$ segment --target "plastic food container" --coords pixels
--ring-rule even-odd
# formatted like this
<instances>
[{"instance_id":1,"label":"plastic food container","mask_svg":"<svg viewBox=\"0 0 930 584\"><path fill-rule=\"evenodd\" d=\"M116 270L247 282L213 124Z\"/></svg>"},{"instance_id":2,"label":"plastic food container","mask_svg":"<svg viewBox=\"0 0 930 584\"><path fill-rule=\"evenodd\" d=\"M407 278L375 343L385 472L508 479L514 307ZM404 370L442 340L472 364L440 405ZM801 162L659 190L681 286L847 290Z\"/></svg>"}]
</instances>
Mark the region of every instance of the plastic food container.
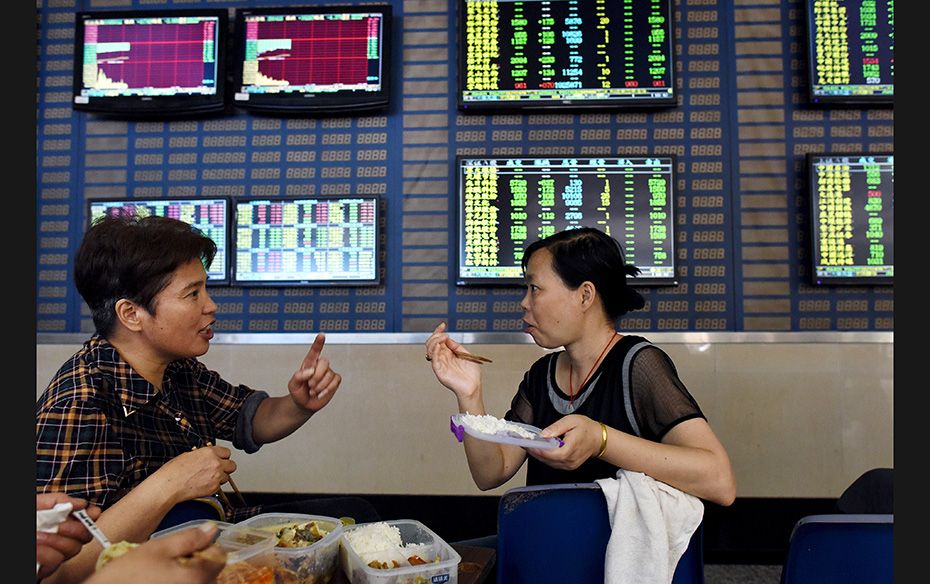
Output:
<instances>
[{"instance_id":1,"label":"plastic food container","mask_svg":"<svg viewBox=\"0 0 930 584\"><path fill-rule=\"evenodd\" d=\"M290 584L327 584L334 576L338 568L339 556L339 544L343 531L343 524L338 518L305 514L279 513L264 513L252 517L236 525L271 533L275 538L274 554L277 563L276 570L278 581ZM289 527L303 527L313 522L319 530L327 532L321 539L309 544L295 547L287 547L291 532L285 532L280 539L278 533Z\"/></svg>"},{"instance_id":2,"label":"plastic food container","mask_svg":"<svg viewBox=\"0 0 930 584\"><path fill-rule=\"evenodd\" d=\"M216 584L274 584L275 580L274 568L275 564L274 547L277 539L269 532L247 528L239 524L233 524L204 519L190 521L155 533L150 538L158 538L207 523L216 524L219 529L214 543L226 552L227 556L226 566L217 577Z\"/></svg>"},{"instance_id":3,"label":"plastic food container","mask_svg":"<svg viewBox=\"0 0 930 584\"><path fill-rule=\"evenodd\" d=\"M371 523L345 526L340 545L340 555L341 565L350 584L458 584L458 565L462 558L453 548L425 525L415 520L403 519L382 522L399 529L403 547L392 549L378 556L381 561L396 560L401 567L380 569L369 566L352 547L346 535ZM418 555L428 563L418 565L410 565L406 558L413 554Z\"/></svg>"}]
</instances>

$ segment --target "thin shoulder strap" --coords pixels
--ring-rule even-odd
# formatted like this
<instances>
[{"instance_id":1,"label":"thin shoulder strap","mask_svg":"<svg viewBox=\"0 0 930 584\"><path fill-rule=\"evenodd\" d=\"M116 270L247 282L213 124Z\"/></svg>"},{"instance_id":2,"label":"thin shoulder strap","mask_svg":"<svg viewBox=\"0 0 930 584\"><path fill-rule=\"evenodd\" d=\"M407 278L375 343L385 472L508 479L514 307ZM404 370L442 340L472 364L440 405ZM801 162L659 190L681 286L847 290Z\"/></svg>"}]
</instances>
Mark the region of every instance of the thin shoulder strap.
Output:
<instances>
[{"instance_id":1,"label":"thin shoulder strap","mask_svg":"<svg viewBox=\"0 0 930 584\"><path fill-rule=\"evenodd\" d=\"M626 413L630 426L637 437L641 437L641 433L633 413L631 386L632 385L631 372L632 361L637 353L648 346L653 346L650 342L643 340L630 348L624 359L622 371L623 391L624 404Z\"/></svg>"}]
</instances>

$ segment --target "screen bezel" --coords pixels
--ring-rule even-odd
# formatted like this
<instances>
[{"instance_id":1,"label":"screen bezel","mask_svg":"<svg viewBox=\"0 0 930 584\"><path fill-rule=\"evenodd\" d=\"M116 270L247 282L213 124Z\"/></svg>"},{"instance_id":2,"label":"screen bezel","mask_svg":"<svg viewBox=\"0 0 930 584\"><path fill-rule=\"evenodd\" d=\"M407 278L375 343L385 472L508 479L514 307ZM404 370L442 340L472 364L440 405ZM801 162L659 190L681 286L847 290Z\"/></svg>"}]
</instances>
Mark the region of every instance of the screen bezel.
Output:
<instances>
[{"instance_id":1,"label":"screen bezel","mask_svg":"<svg viewBox=\"0 0 930 584\"><path fill-rule=\"evenodd\" d=\"M885 106L894 104L894 95L829 95L818 93L815 88L816 70L815 40L814 4L815 0L806 0L805 4L807 64L808 68L808 101L814 105L834 105ZM850 84L849 87L857 87L861 84Z\"/></svg>"},{"instance_id":2,"label":"screen bezel","mask_svg":"<svg viewBox=\"0 0 930 584\"><path fill-rule=\"evenodd\" d=\"M234 57L230 60L232 72L232 102L235 107L258 113L282 115L301 115L350 114L375 112L389 109L391 88L392 6L385 4L339 6L256 8L236 8L234 20ZM381 74L381 90L377 92L338 91L332 94L319 93L313 94L309 93L287 94L281 93L261 94L240 92L243 85L243 68L246 47L245 34L245 18L250 15L344 14L378 13L382 15Z\"/></svg>"},{"instance_id":3,"label":"screen bezel","mask_svg":"<svg viewBox=\"0 0 930 584\"><path fill-rule=\"evenodd\" d=\"M226 84L227 70L226 66L229 18L227 9L205 9L90 11L77 12L75 16L75 36L73 60L72 108L75 110L122 117L179 116L221 112L226 108ZM116 96L82 96L83 82L83 53L86 21L96 19L170 17L189 17L193 16L214 17L218 19L216 48L216 91L214 95L184 94L165 96L122 95Z\"/></svg>"},{"instance_id":4,"label":"screen bezel","mask_svg":"<svg viewBox=\"0 0 930 584\"><path fill-rule=\"evenodd\" d=\"M836 153L810 153L806 154L807 184L809 203L809 224L808 235L810 239L809 251L810 255L809 267L811 284L818 287L829 286L861 286L865 285L874 286L893 285L893 276L857 276L853 277L835 276L817 276L818 240L818 214L817 207L818 203L817 190L815 182L814 165L820 160L830 158L869 156L894 156L894 152Z\"/></svg>"},{"instance_id":5,"label":"screen bezel","mask_svg":"<svg viewBox=\"0 0 930 584\"><path fill-rule=\"evenodd\" d=\"M379 286L382 282L381 239L382 235L383 201L379 195L367 195L361 195L283 196L285 197L251 196L234 197L232 203L232 214L230 220L231 238L237 240L238 224L238 204L243 203L250 203L255 201L286 202L302 201L306 200L325 201L369 200L374 202L375 212L374 222L375 226L374 255L376 264L374 277L369 279L335 279L331 278L321 279L258 280L252 279L242 279L236 268L237 262L234 254L230 264L233 285L244 287L304 287L337 286L354 287ZM238 254L238 245L233 253Z\"/></svg>"},{"instance_id":6,"label":"screen bezel","mask_svg":"<svg viewBox=\"0 0 930 584\"><path fill-rule=\"evenodd\" d=\"M92 224L93 219L92 210L95 203L118 203L122 206L169 202L183 202L200 203L208 201L222 201L225 205L225 221L224 236L225 262L223 266L223 277L210 279L208 276L207 286L222 285L228 285L231 281L231 274L233 254L231 234L232 215L231 217L232 203L231 198L226 196L205 196L203 197L165 197L135 198L108 198L102 197L90 198L86 200L85 232ZM214 262L211 267L216 263L218 258L214 258Z\"/></svg>"},{"instance_id":7,"label":"screen bezel","mask_svg":"<svg viewBox=\"0 0 930 584\"><path fill-rule=\"evenodd\" d=\"M668 240L671 246L669 256L672 267L673 277L648 277L642 276L628 277L627 284L634 287L656 287L677 286L679 261L677 256L676 223L675 219L677 188L677 156L672 154L624 156L620 155L602 156L589 155L579 156L497 156L459 155L455 157L454 170L454 204L455 264L453 268L457 286L504 286L511 287L524 285L525 281L523 277L501 278L462 276L464 244L464 197L462 197L463 162L470 160L508 160L512 159L529 160L545 159L552 160L572 159L585 160L604 158L612 159L616 158L635 159L657 158L669 160L671 172L668 216L666 222L668 229ZM624 261L634 263L624 249ZM526 240L528 244L536 240Z\"/></svg>"},{"instance_id":8,"label":"screen bezel","mask_svg":"<svg viewBox=\"0 0 930 584\"><path fill-rule=\"evenodd\" d=\"M548 101L541 103L531 100L489 100L485 102L468 102L464 101L466 51L464 17L466 0L456 0L456 61L457 65L456 84L456 96L457 108L460 112L481 114L514 112L577 111L604 110L608 111L623 110L653 110L677 107L680 93L677 83L676 59L674 42L675 26L675 10L672 0L661 0L667 4L669 14L667 34L668 44L668 62L670 81L671 96L659 98L617 98L609 101L603 100L565 99Z\"/></svg>"}]
</instances>

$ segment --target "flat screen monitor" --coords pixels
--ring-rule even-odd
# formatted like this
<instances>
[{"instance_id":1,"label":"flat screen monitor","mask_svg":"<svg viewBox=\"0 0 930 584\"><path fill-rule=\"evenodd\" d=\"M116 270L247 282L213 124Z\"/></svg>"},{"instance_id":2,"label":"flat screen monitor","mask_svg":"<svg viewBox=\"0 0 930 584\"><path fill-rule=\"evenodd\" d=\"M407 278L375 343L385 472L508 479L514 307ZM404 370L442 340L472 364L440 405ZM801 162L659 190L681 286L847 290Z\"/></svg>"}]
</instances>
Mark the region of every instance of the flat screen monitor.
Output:
<instances>
[{"instance_id":1,"label":"flat screen monitor","mask_svg":"<svg viewBox=\"0 0 930 584\"><path fill-rule=\"evenodd\" d=\"M892 104L894 100L894 0L807 0L807 12L809 87L810 102L817 104Z\"/></svg>"},{"instance_id":2,"label":"flat screen monitor","mask_svg":"<svg viewBox=\"0 0 930 584\"><path fill-rule=\"evenodd\" d=\"M672 107L677 103L673 58L673 20L672 0L624 2L609 0L512 0L458 0L458 108L463 111L566 108Z\"/></svg>"},{"instance_id":3,"label":"flat screen monitor","mask_svg":"<svg viewBox=\"0 0 930 584\"><path fill-rule=\"evenodd\" d=\"M233 229L236 244L234 276L234 284L251 286L374 285L380 283L379 260L379 198L366 196L348 197L297 197L275 198L244 197L236 200Z\"/></svg>"},{"instance_id":4,"label":"flat screen monitor","mask_svg":"<svg viewBox=\"0 0 930 584\"><path fill-rule=\"evenodd\" d=\"M535 157L513 158L461 157L456 158L457 246L457 285L496 284L519 285L523 284L522 257L527 244L561 230L585 226L598 228L612 236L621 244L625 260L641 269L641 275L631 279L631 285L675 285L674 213L675 187L675 156L664 155L640 157Z\"/></svg>"},{"instance_id":5,"label":"flat screen monitor","mask_svg":"<svg viewBox=\"0 0 930 584\"><path fill-rule=\"evenodd\" d=\"M229 17L226 9L199 9L195 10L179 10L92 12L78 12L76 16L75 47L72 107L77 110L122 116L156 116L190 114L221 111L225 108L226 44Z\"/></svg>"},{"instance_id":6,"label":"flat screen monitor","mask_svg":"<svg viewBox=\"0 0 930 584\"><path fill-rule=\"evenodd\" d=\"M811 213L812 275L813 285L862 284L893 284L894 271L894 154L808 154L808 161Z\"/></svg>"},{"instance_id":7,"label":"flat screen monitor","mask_svg":"<svg viewBox=\"0 0 930 584\"><path fill-rule=\"evenodd\" d=\"M224 197L200 198L117 199L88 199L88 226L104 215L163 216L175 218L193 225L213 240L217 246L217 252L212 263L207 270L208 284L227 284L230 280L229 244L230 200Z\"/></svg>"},{"instance_id":8,"label":"flat screen monitor","mask_svg":"<svg viewBox=\"0 0 930 584\"><path fill-rule=\"evenodd\" d=\"M283 114L344 113L348 114L383 109L389 107L390 85L391 7L387 4L331 7L241 8L236 11L233 103L238 107L262 112Z\"/></svg>"}]
</instances>

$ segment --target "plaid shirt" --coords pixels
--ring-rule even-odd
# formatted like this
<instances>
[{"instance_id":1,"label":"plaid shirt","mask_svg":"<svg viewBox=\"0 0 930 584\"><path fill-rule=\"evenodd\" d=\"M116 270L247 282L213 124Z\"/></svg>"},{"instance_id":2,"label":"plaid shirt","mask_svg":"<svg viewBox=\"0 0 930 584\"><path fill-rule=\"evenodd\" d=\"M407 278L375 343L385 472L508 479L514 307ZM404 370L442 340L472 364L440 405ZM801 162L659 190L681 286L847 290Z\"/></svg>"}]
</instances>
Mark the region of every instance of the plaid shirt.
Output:
<instances>
[{"instance_id":1,"label":"plaid shirt","mask_svg":"<svg viewBox=\"0 0 930 584\"><path fill-rule=\"evenodd\" d=\"M242 403L256 391L242 385L234 386L193 358L174 361L167 367L161 391L137 374L106 339L95 334L59 370L37 402L36 450L37 492L63 492L89 501L105 509L110 506L172 458L217 439L232 440ZM250 516L253 508L227 509L227 520Z\"/></svg>"}]
</instances>

